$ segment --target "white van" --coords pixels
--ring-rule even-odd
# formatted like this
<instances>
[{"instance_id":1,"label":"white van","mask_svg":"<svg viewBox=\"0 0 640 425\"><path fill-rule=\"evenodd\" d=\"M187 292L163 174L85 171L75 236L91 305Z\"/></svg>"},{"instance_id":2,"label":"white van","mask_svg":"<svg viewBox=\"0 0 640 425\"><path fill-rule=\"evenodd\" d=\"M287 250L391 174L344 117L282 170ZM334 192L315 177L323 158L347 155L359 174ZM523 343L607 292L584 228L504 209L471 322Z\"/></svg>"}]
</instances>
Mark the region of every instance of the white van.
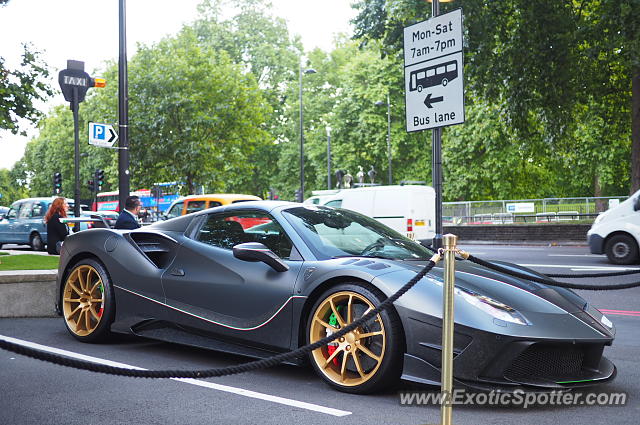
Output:
<instances>
[{"instance_id":1,"label":"white van","mask_svg":"<svg viewBox=\"0 0 640 425\"><path fill-rule=\"evenodd\" d=\"M331 207L350 209L373 218L404 235L412 239L430 244L435 234L435 192L432 187L415 185L390 185L358 188L341 190L334 195L322 200L319 204Z\"/></svg>"},{"instance_id":2,"label":"white van","mask_svg":"<svg viewBox=\"0 0 640 425\"><path fill-rule=\"evenodd\" d=\"M640 233L640 190L625 201L601 214L597 217L587 234L587 238L591 253L596 254L606 254L610 262L617 264L630 264L637 263L640 259L639 255Z\"/></svg>"}]
</instances>

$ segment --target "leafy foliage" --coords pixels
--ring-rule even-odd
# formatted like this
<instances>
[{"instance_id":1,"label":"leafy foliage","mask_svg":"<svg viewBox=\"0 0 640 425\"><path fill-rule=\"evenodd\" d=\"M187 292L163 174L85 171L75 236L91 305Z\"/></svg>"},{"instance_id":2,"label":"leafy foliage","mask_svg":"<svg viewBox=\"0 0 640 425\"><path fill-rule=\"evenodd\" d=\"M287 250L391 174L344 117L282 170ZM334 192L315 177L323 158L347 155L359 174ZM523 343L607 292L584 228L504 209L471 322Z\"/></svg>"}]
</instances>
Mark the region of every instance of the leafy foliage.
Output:
<instances>
[{"instance_id":1,"label":"leafy foliage","mask_svg":"<svg viewBox=\"0 0 640 425\"><path fill-rule=\"evenodd\" d=\"M42 115L33 103L44 100L53 93L45 81L49 75L47 68L39 59L39 54L31 47L24 44L20 68L11 70L6 67L4 58L0 57L0 129L10 130L14 135L20 132L18 120L22 118L35 123Z\"/></svg>"}]
</instances>

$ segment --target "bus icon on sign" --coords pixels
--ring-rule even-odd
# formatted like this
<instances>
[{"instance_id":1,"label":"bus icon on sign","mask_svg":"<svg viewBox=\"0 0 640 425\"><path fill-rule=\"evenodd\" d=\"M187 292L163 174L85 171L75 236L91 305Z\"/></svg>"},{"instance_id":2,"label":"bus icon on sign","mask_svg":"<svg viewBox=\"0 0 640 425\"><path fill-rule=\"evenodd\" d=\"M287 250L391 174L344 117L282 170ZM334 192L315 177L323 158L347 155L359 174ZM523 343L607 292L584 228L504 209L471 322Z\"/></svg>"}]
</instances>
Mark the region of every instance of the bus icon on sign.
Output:
<instances>
[{"instance_id":1,"label":"bus icon on sign","mask_svg":"<svg viewBox=\"0 0 640 425\"><path fill-rule=\"evenodd\" d=\"M458 73L457 60L451 61L431 66L413 71L410 74L410 79L409 90L421 92L424 88L433 87L439 85L446 86L450 80L451 81L458 77Z\"/></svg>"}]
</instances>

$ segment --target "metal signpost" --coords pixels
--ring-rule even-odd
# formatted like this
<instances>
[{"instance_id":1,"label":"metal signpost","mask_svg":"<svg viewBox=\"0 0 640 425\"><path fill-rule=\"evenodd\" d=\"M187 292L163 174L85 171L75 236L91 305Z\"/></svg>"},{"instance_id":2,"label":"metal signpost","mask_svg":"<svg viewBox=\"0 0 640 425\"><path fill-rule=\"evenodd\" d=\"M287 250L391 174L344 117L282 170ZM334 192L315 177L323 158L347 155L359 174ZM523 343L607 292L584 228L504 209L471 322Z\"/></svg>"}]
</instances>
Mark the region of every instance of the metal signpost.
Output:
<instances>
[{"instance_id":1,"label":"metal signpost","mask_svg":"<svg viewBox=\"0 0 640 425\"><path fill-rule=\"evenodd\" d=\"M124 211L125 200L129 196L130 188L129 154L128 119L128 85L126 39L126 0L119 0L119 60L118 64L119 74L118 103L119 127L120 131L119 158L118 172L119 176L119 205L120 211Z\"/></svg>"},{"instance_id":2,"label":"metal signpost","mask_svg":"<svg viewBox=\"0 0 640 425\"><path fill-rule=\"evenodd\" d=\"M463 123L465 119L464 110L462 10L458 9L443 15L439 15L439 0L432 0L432 18L404 28L404 53L406 128L409 133L433 128L432 141L432 174L433 184L436 194L436 234L433 241L433 247L438 249L443 247L442 205L441 127ZM454 291L455 257L457 237L449 234L444 236L445 280L443 287L442 333L441 418L441 425L452 425L452 407L451 402L453 381Z\"/></svg>"},{"instance_id":3,"label":"metal signpost","mask_svg":"<svg viewBox=\"0 0 640 425\"><path fill-rule=\"evenodd\" d=\"M84 62L73 60L67 60L67 68L59 72L59 83L63 94L66 101L70 102L70 107L73 113L74 125L74 162L75 174L74 197L74 216L80 217L80 182L79 159L79 132L78 113L79 103L84 101L87 90L91 87L105 87L105 80L98 78L91 78L84 70Z\"/></svg>"}]
</instances>

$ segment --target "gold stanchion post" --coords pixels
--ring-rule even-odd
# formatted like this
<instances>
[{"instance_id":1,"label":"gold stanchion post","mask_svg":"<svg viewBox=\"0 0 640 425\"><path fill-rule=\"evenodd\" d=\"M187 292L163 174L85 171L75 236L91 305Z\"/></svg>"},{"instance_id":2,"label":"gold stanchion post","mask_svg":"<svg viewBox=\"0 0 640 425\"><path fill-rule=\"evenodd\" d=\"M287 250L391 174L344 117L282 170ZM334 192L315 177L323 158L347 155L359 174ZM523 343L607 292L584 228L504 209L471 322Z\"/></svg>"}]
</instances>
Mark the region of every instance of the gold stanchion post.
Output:
<instances>
[{"instance_id":1,"label":"gold stanchion post","mask_svg":"<svg viewBox=\"0 0 640 425\"><path fill-rule=\"evenodd\" d=\"M453 347L454 325L454 297L455 275L455 257L457 240L457 236L450 234L443 235L444 255L444 274L443 297L443 308L442 349L441 392L442 393L441 410L441 425L452 425L452 407L453 367Z\"/></svg>"}]
</instances>

